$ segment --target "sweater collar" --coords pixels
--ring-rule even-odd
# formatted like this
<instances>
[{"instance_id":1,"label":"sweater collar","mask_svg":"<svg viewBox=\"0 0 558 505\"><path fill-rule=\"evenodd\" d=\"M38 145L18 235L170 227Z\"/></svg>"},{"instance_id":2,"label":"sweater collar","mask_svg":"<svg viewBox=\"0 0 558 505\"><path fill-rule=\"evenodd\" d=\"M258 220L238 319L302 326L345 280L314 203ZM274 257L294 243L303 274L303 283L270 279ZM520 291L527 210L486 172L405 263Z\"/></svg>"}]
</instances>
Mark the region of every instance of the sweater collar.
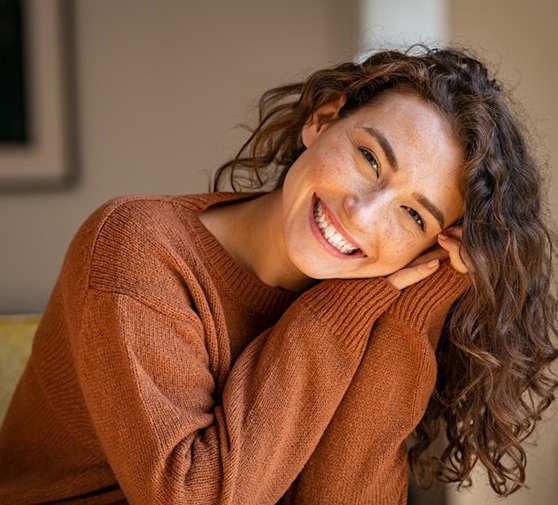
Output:
<instances>
[{"instance_id":1,"label":"sweater collar","mask_svg":"<svg viewBox=\"0 0 558 505\"><path fill-rule=\"evenodd\" d=\"M263 193L211 193L209 194L192 195L176 198L176 203L189 211L184 223L194 241L195 246L201 256L215 283L237 302L253 311L276 317L280 316L293 301L301 294L278 287L272 287L264 283L256 276L247 270L231 257L218 241L207 229L199 219L199 214L210 207L260 196Z\"/></svg>"}]
</instances>

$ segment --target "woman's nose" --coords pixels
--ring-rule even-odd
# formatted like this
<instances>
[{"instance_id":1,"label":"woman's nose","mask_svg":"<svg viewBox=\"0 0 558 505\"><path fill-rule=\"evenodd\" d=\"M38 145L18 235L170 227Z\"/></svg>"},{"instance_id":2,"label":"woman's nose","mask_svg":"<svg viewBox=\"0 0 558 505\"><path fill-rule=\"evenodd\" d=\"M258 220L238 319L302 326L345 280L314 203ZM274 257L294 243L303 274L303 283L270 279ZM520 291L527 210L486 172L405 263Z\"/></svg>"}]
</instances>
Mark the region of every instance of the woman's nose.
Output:
<instances>
[{"instance_id":1,"label":"woman's nose","mask_svg":"<svg viewBox=\"0 0 558 505\"><path fill-rule=\"evenodd\" d=\"M389 194L385 192L372 191L366 193L349 195L344 199L343 208L351 225L359 231L369 233L373 230L380 231L379 228L389 221L389 209L391 205L391 199Z\"/></svg>"}]
</instances>

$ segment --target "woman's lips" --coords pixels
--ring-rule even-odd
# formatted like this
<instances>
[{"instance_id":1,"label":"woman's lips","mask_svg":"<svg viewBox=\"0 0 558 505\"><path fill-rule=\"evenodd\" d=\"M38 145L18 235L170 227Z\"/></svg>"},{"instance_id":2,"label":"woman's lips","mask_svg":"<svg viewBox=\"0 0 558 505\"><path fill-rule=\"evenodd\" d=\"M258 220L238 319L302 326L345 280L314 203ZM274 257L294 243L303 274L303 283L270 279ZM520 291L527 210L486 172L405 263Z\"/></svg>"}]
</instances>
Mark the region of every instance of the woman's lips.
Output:
<instances>
[{"instance_id":1,"label":"woman's lips","mask_svg":"<svg viewBox=\"0 0 558 505\"><path fill-rule=\"evenodd\" d=\"M364 256L361 249L355 244L332 222L335 219L329 213L321 200L314 194L312 209L312 218L313 230L324 247L337 256L345 258L351 258Z\"/></svg>"}]
</instances>

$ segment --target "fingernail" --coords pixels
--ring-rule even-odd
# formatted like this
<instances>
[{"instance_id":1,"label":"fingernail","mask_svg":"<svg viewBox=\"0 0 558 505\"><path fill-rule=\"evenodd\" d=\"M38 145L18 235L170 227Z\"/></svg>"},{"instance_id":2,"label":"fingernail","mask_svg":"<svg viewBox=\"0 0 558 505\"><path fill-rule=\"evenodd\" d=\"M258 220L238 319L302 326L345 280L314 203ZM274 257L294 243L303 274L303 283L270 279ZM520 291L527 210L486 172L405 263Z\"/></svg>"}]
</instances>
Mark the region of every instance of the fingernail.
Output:
<instances>
[{"instance_id":1,"label":"fingernail","mask_svg":"<svg viewBox=\"0 0 558 505\"><path fill-rule=\"evenodd\" d=\"M435 259L430 261L426 264L428 268L433 268L437 266L439 262L437 259Z\"/></svg>"}]
</instances>

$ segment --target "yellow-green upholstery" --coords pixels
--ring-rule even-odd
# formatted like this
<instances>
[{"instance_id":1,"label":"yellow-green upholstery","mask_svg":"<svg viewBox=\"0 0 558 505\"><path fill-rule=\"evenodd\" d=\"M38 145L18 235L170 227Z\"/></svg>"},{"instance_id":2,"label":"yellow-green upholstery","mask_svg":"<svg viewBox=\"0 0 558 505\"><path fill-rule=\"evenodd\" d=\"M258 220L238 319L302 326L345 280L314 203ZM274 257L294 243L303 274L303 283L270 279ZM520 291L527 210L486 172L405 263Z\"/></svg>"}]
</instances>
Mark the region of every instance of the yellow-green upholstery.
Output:
<instances>
[{"instance_id":1,"label":"yellow-green upholstery","mask_svg":"<svg viewBox=\"0 0 558 505\"><path fill-rule=\"evenodd\" d=\"M11 397L31 351L33 337L40 318L40 315L14 315L4 316L0 315L0 422L3 419Z\"/></svg>"}]
</instances>

